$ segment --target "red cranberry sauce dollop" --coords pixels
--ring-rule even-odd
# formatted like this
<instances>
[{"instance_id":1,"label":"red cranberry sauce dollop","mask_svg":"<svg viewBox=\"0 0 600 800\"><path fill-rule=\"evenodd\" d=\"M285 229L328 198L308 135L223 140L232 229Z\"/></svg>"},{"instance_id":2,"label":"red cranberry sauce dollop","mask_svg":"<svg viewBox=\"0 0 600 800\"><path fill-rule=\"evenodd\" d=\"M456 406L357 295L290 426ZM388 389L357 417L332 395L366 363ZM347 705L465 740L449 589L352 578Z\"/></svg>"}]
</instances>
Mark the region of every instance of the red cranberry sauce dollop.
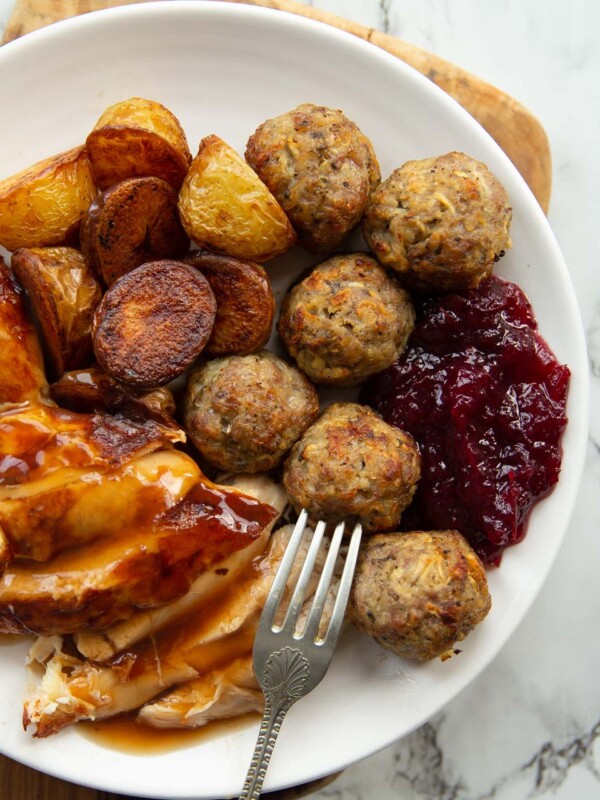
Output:
<instances>
[{"instance_id":1,"label":"red cranberry sauce dollop","mask_svg":"<svg viewBox=\"0 0 600 800\"><path fill-rule=\"evenodd\" d=\"M405 530L455 528L462 532L485 562L498 564L504 548L521 540L525 534L528 517L534 503L548 494L558 479L562 454L560 440L567 421L565 410L570 370L560 365L538 332L530 303L518 286L493 275L471 291L426 300L408 348L396 364L373 378L363 389L362 399L380 412L387 421L411 433L420 445L422 456L422 476L413 504L406 510L401 524Z\"/></svg>"}]
</instances>

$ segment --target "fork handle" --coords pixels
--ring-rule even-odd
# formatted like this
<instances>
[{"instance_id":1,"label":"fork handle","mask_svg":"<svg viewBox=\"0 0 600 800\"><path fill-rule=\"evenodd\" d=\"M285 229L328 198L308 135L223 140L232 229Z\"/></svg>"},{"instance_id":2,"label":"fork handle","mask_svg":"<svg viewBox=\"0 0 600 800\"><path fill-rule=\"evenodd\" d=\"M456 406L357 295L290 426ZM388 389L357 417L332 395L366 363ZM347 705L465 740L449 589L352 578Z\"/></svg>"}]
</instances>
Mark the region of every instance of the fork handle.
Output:
<instances>
[{"instance_id":1,"label":"fork handle","mask_svg":"<svg viewBox=\"0 0 600 800\"><path fill-rule=\"evenodd\" d=\"M308 661L299 649L287 646L273 652L266 661L263 674L258 676L265 698L265 708L253 756L242 793L239 800L258 800L270 760L284 717L291 706L305 694L306 685L310 674L310 666Z\"/></svg>"},{"instance_id":2,"label":"fork handle","mask_svg":"<svg viewBox=\"0 0 600 800\"><path fill-rule=\"evenodd\" d=\"M259 800L268 765L285 715L295 700L291 698L274 705L270 697L266 696L265 701L265 709L251 763L242 792L238 800Z\"/></svg>"}]
</instances>

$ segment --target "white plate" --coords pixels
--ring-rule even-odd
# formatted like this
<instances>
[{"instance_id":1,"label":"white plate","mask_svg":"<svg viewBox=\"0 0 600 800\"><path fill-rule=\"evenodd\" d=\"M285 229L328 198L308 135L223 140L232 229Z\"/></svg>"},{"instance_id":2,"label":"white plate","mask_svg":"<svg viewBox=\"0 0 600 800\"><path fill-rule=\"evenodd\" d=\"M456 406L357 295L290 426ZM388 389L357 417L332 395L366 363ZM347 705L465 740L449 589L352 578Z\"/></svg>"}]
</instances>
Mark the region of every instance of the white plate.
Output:
<instances>
[{"instance_id":1,"label":"white plate","mask_svg":"<svg viewBox=\"0 0 600 800\"><path fill-rule=\"evenodd\" d=\"M339 769L382 748L424 722L469 683L490 662L519 623L543 583L566 530L582 468L587 426L587 366L582 328L568 272L546 220L522 179L502 152L472 118L430 82L394 58L350 35L291 15L242 6L205 3L173 2L125 7L73 19L10 44L0 49L0 106L3 110L0 179L42 158L81 142L107 105L135 94L161 101L180 118L194 152L200 137L215 132L242 152L248 135L265 119L309 101L343 109L373 141L385 177L404 161L459 149L486 162L507 188L514 207L513 248L501 261L497 272L520 283L532 300L542 332L561 362L573 370L562 475L555 492L535 509L525 542L507 551L501 568L489 574L494 610L461 647L463 654L447 662L414 667L383 651L368 639L351 633L343 639L329 674L314 693L291 710L277 746L265 786L272 789L303 782ZM22 645L1 648L0 715L0 748L11 757L64 779L114 792L149 797L208 798L238 795L254 744L256 729L248 729L175 752L142 757L101 748L72 729L43 741L34 741L20 726L24 678ZM280 291L292 280L288 268L298 269L297 254L283 258L274 270Z\"/></svg>"}]
</instances>

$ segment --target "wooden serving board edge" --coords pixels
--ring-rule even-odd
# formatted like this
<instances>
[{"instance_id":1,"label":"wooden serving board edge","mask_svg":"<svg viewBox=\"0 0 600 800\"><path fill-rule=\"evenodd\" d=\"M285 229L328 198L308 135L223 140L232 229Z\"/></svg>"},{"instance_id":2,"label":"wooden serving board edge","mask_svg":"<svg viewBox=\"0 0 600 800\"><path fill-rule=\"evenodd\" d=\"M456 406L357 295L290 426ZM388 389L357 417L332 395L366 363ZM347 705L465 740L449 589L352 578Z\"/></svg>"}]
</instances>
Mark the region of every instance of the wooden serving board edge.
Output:
<instances>
[{"instance_id":1,"label":"wooden serving board edge","mask_svg":"<svg viewBox=\"0 0 600 800\"><path fill-rule=\"evenodd\" d=\"M307 17L343 30L369 42L392 54L419 71L449 94L474 117L506 153L526 181L543 210L547 213L551 196L552 166L549 141L545 131L538 119L524 106L508 94L455 65L393 36L293 0L221 0L225 2L243 3L275 9ZM5 30L5 41L10 41L32 31L66 18L120 5L135 4L149 0L18 0Z\"/></svg>"}]
</instances>

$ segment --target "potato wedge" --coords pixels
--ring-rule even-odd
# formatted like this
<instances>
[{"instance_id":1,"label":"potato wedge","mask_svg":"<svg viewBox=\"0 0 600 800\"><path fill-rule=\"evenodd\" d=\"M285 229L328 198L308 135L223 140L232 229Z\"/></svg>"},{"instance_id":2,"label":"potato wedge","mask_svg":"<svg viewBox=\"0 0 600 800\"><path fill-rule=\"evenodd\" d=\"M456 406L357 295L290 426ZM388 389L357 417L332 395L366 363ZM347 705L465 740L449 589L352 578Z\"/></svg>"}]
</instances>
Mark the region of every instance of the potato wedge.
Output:
<instances>
[{"instance_id":1,"label":"potato wedge","mask_svg":"<svg viewBox=\"0 0 600 800\"><path fill-rule=\"evenodd\" d=\"M177 205L177 192L164 180L154 177L141 177L124 180L102 193L90 207L81 224L80 235L81 247L97 275L107 286L132 269L146 262L164 259L177 259L189 250L189 239L180 223Z\"/></svg>"},{"instance_id":2,"label":"potato wedge","mask_svg":"<svg viewBox=\"0 0 600 800\"><path fill-rule=\"evenodd\" d=\"M12 254L12 269L27 294L41 330L50 372L57 376L62 375L65 371L85 366L93 361L91 334L93 314L102 297L102 291L83 255L76 249L68 247L49 247L45 248L19 248Z\"/></svg>"},{"instance_id":3,"label":"potato wedge","mask_svg":"<svg viewBox=\"0 0 600 800\"><path fill-rule=\"evenodd\" d=\"M81 413L100 412L114 412L120 410L129 410L145 412L150 416L163 419L172 417L176 411L176 405L172 392L164 386L147 392L140 393L120 383L106 373L98 365L83 369L75 370L64 373L60 379L49 387L50 396L60 407Z\"/></svg>"},{"instance_id":4,"label":"potato wedge","mask_svg":"<svg viewBox=\"0 0 600 800\"><path fill-rule=\"evenodd\" d=\"M261 349L270 338L274 316L275 304L272 288L265 270L258 264L203 252L196 252L185 261L200 271L207 280L216 298L217 306L216 318L212 333L205 350L206 354L216 356L235 354L243 355Z\"/></svg>"},{"instance_id":5,"label":"potato wedge","mask_svg":"<svg viewBox=\"0 0 600 800\"><path fill-rule=\"evenodd\" d=\"M236 258L262 262L286 252L296 243L297 237L284 212L268 189L238 153L219 137L212 135L201 140L199 151L188 171L179 195L179 209L182 222L189 236L199 247Z\"/></svg>"},{"instance_id":6,"label":"potato wedge","mask_svg":"<svg viewBox=\"0 0 600 800\"><path fill-rule=\"evenodd\" d=\"M185 134L177 118L165 107L157 102L135 97L114 104L106 109L87 138L86 143L96 182L99 188L103 190L129 177L152 176L162 178L177 190L180 188L191 161L191 156Z\"/></svg>"},{"instance_id":7,"label":"potato wedge","mask_svg":"<svg viewBox=\"0 0 600 800\"><path fill-rule=\"evenodd\" d=\"M26 312L21 291L13 274L0 255L0 408L5 404L38 403L47 396L47 385L43 362L43 358L38 336ZM3 559L3 535L0 529L0 572Z\"/></svg>"},{"instance_id":8,"label":"potato wedge","mask_svg":"<svg viewBox=\"0 0 600 800\"><path fill-rule=\"evenodd\" d=\"M96 194L91 165L84 147L80 146L46 159L0 182L0 245L11 251L21 247L35 247L68 244L75 242L80 221Z\"/></svg>"},{"instance_id":9,"label":"potato wedge","mask_svg":"<svg viewBox=\"0 0 600 800\"><path fill-rule=\"evenodd\" d=\"M110 375L118 381L138 389L150 389L166 384L189 367L205 346L210 336L216 315L216 303L214 295L206 279L190 266L176 261L163 260L146 263L129 272L113 284L96 310L93 326L93 344L98 363Z\"/></svg>"}]
</instances>

